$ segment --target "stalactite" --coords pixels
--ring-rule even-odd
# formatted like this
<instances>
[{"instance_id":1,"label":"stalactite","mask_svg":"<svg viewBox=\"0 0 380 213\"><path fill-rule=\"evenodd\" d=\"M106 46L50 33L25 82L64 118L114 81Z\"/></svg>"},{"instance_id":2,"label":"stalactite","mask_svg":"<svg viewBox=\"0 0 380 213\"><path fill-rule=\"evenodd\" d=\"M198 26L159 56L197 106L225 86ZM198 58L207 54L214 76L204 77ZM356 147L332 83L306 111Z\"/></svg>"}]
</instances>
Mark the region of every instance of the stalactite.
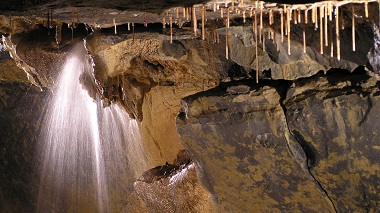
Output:
<instances>
[{"instance_id":1,"label":"stalactite","mask_svg":"<svg viewBox=\"0 0 380 213\"><path fill-rule=\"evenodd\" d=\"M337 59L340 60L340 35L339 20L339 7L336 7L335 11L336 15L335 19L336 23L336 38L337 54Z\"/></svg>"},{"instance_id":2,"label":"stalactite","mask_svg":"<svg viewBox=\"0 0 380 213\"><path fill-rule=\"evenodd\" d=\"M269 11L269 25L272 25L273 24L272 20L273 22L273 11L271 8Z\"/></svg>"},{"instance_id":3,"label":"stalactite","mask_svg":"<svg viewBox=\"0 0 380 213\"><path fill-rule=\"evenodd\" d=\"M285 28L285 34L287 37L288 33L288 26L289 28L287 20L288 14L287 16L288 13L286 9L285 11L286 16L285 19L286 17Z\"/></svg>"},{"instance_id":4,"label":"stalactite","mask_svg":"<svg viewBox=\"0 0 380 213\"><path fill-rule=\"evenodd\" d=\"M179 19L178 23L178 27L181 29L183 25L182 19Z\"/></svg>"},{"instance_id":5,"label":"stalactite","mask_svg":"<svg viewBox=\"0 0 380 213\"><path fill-rule=\"evenodd\" d=\"M365 4L365 17L368 18L368 2L363 3Z\"/></svg>"},{"instance_id":6,"label":"stalactite","mask_svg":"<svg viewBox=\"0 0 380 213\"><path fill-rule=\"evenodd\" d=\"M166 27L166 18L164 16L162 21L163 29L167 28Z\"/></svg>"},{"instance_id":7,"label":"stalactite","mask_svg":"<svg viewBox=\"0 0 380 213\"><path fill-rule=\"evenodd\" d=\"M250 15L248 16L252 17L253 15L253 8L250 8Z\"/></svg>"},{"instance_id":8,"label":"stalactite","mask_svg":"<svg viewBox=\"0 0 380 213\"><path fill-rule=\"evenodd\" d=\"M263 3L261 0L260 4L261 2L260 7L260 29L263 29Z\"/></svg>"},{"instance_id":9,"label":"stalactite","mask_svg":"<svg viewBox=\"0 0 380 213\"><path fill-rule=\"evenodd\" d=\"M135 35L134 34L135 30L134 29L134 24L132 21L132 41L134 42Z\"/></svg>"},{"instance_id":10,"label":"stalactite","mask_svg":"<svg viewBox=\"0 0 380 213\"><path fill-rule=\"evenodd\" d=\"M293 13L293 20L294 24L295 24L299 23L297 21L297 11L296 9ZM291 13L292 13L292 12L291 11Z\"/></svg>"},{"instance_id":11,"label":"stalactite","mask_svg":"<svg viewBox=\"0 0 380 213\"><path fill-rule=\"evenodd\" d=\"M144 26L147 27L147 14L148 13L144 12Z\"/></svg>"},{"instance_id":12,"label":"stalactite","mask_svg":"<svg viewBox=\"0 0 380 213\"><path fill-rule=\"evenodd\" d=\"M222 19L223 17L223 8L220 8L220 15Z\"/></svg>"},{"instance_id":13,"label":"stalactite","mask_svg":"<svg viewBox=\"0 0 380 213\"><path fill-rule=\"evenodd\" d=\"M226 59L229 59L228 50L229 52L228 47L228 26L227 28L228 22L227 24L228 20L229 19L225 19L225 46L226 54L225 52L226 56Z\"/></svg>"},{"instance_id":14,"label":"stalactite","mask_svg":"<svg viewBox=\"0 0 380 213\"><path fill-rule=\"evenodd\" d=\"M330 12L329 13L330 21L333 21L333 5L331 1L329 3Z\"/></svg>"},{"instance_id":15,"label":"stalactite","mask_svg":"<svg viewBox=\"0 0 380 213\"><path fill-rule=\"evenodd\" d=\"M305 10L305 22L304 20L305 24L308 24L308 10Z\"/></svg>"},{"instance_id":16,"label":"stalactite","mask_svg":"<svg viewBox=\"0 0 380 213\"><path fill-rule=\"evenodd\" d=\"M130 30L130 22L127 23L128 29L129 32Z\"/></svg>"},{"instance_id":17,"label":"stalactite","mask_svg":"<svg viewBox=\"0 0 380 213\"><path fill-rule=\"evenodd\" d=\"M173 43L173 36L172 21L172 14L169 15L169 19L170 33L170 43Z\"/></svg>"},{"instance_id":18,"label":"stalactite","mask_svg":"<svg viewBox=\"0 0 380 213\"><path fill-rule=\"evenodd\" d=\"M326 48L328 45L328 5L327 2L325 6L324 9L325 7L324 22L325 26L324 26L325 44Z\"/></svg>"},{"instance_id":19,"label":"stalactite","mask_svg":"<svg viewBox=\"0 0 380 213\"><path fill-rule=\"evenodd\" d=\"M303 52L306 53L306 39L305 30L303 27Z\"/></svg>"},{"instance_id":20,"label":"stalactite","mask_svg":"<svg viewBox=\"0 0 380 213\"><path fill-rule=\"evenodd\" d=\"M176 19L179 19L179 8L176 8Z\"/></svg>"},{"instance_id":21,"label":"stalactite","mask_svg":"<svg viewBox=\"0 0 380 213\"><path fill-rule=\"evenodd\" d=\"M215 1L213 4L213 12L216 12L217 8Z\"/></svg>"},{"instance_id":22,"label":"stalactite","mask_svg":"<svg viewBox=\"0 0 380 213\"><path fill-rule=\"evenodd\" d=\"M355 31L355 13L354 4L351 4L352 12L352 45L353 51L356 51L356 46Z\"/></svg>"},{"instance_id":23,"label":"stalactite","mask_svg":"<svg viewBox=\"0 0 380 213\"><path fill-rule=\"evenodd\" d=\"M315 14L314 12L315 16L314 20L315 18L315 20L314 24L315 22L315 29L319 28L318 27L318 12L317 8L312 8L315 9ZM320 24L322 24L321 22Z\"/></svg>"},{"instance_id":24,"label":"stalactite","mask_svg":"<svg viewBox=\"0 0 380 213\"><path fill-rule=\"evenodd\" d=\"M315 16L316 18L315 12L316 14L316 8L314 8L316 7L312 8L312 23L315 23L316 21Z\"/></svg>"},{"instance_id":25,"label":"stalactite","mask_svg":"<svg viewBox=\"0 0 380 213\"><path fill-rule=\"evenodd\" d=\"M242 14L243 18L243 23L246 23L246 11L244 9Z\"/></svg>"},{"instance_id":26,"label":"stalactite","mask_svg":"<svg viewBox=\"0 0 380 213\"><path fill-rule=\"evenodd\" d=\"M213 42L216 43L217 43L217 30L216 32L217 26L217 20L215 19L213 20L212 21L212 26L213 38Z\"/></svg>"},{"instance_id":27,"label":"stalactite","mask_svg":"<svg viewBox=\"0 0 380 213\"><path fill-rule=\"evenodd\" d=\"M184 6L182 9L182 14L183 14L182 16L185 20L187 16L186 15L186 9Z\"/></svg>"},{"instance_id":28,"label":"stalactite","mask_svg":"<svg viewBox=\"0 0 380 213\"><path fill-rule=\"evenodd\" d=\"M227 8L227 28L231 27L230 26L230 8Z\"/></svg>"},{"instance_id":29,"label":"stalactite","mask_svg":"<svg viewBox=\"0 0 380 213\"><path fill-rule=\"evenodd\" d=\"M114 33L116 36L117 32L117 27L115 18L113 18L114 29Z\"/></svg>"},{"instance_id":30,"label":"stalactite","mask_svg":"<svg viewBox=\"0 0 380 213\"><path fill-rule=\"evenodd\" d=\"M301 10L297 9L298 19L298 23L301 23Z\"/></svg>"},{"instance_id":31,"label":"stalactite","mask_svg":"<svg viewBox=\"0 0 380 213\"><path fill-rule=\"evenodd\" d=\"M192 18L193 28L194 36L197 36L197 22L196 13L196 9L193 5L192 10Z\"/></svg>"},{"instance_id":32,"label":"stalactite","mask_svg":"<svg viewBox=\"0 0 380 213\"><path fill-rule=\"evenodd\" d=\"M291 55L290 44L290 21L291 13L289 9L287 12L287 27L288 25L287 29L288 33L287 31L288 37L288 55Z\"/></svg>"},{"instance_id":33,"label":"stalactite","mask_svg":"<svg viewBox=\"0 0 380 213\"><path fill-rule=\"evenodd\" d=\"M190 7L186 7L186 20L189 21L190 17L189 19L190 14L189 16L190 12Z\"/></svg>"},{"instance_id":34,"label":"stalactite","mask_svg":"<svg viewBox=\"0 0 380 213\"><path fill-rule=\"evenodd\" d=\"M60 22L58 22L56 26L56 31L55 36L56 44L59 46L61 42L62 36L62 23Z\"/></svg>"},{"instance_id":35,"label":"stalactite","mask_svg":"<svg viewBox=\"0 0 380 213\"><path fill-rule=\"evenodd\" d=\"M283 11L281 8L280 13L280 21L281 35L281 41L283 44L284 40L284 23L283 25L284 21L283 15Z\"/></svg>"},{"instance_id":36,"label":"stalactite","mask_svg":"<svg viewBox=\"0 0 380 213\"><path fill-rule=\"evenodd\" d=\"M206 9L204 3L202 6L202 40L205 40L205 17Z\"/></svg>"},{"instance_id":37,"label":"stalactite","mask_svg":"<svg viewBox=\"0 0 380 213\"><path fill-rule=\"evenodd\" d=\"M256 8L254 12L254 22L255 36L255 40L256 46L255 50L256 58L256 83L258 83L258 72L259 66L258 62L259 64L258 57L258 35L257 30L258 32L257 21L257 11L256 13L257 5L257 0L256 2Z\"/></svg>"},{"instance_id":38,"label":"stalactite","mask_svg":"<svg viewBox=\"0 0 380 213\"><path fill-rule=\"evenodd\" d=\"M340 15L341 19L341 29L344 30L345 28L345 19L343 13L345 11L341 10L342 14Z\"/></svg>"},{"instance_id":39,"label":"stalactite","mask_svg":"<svg viewBox=\"0 0 380 213\"><path fill-rule=\"evenodd\" d=\"M329 32L330 48L330 56L333 57L334 57L334 46L333 35L332 28L332 24L330 21L329 26Z\"/></svg>"},{"instance_id":40,"label":"stalactite","mask_svg":"<svg viewBox=\"0 0 380 213\"><path fill-rule=\"evenodd\" d=\"M258 35L259 33L259 42L261 42L262 38L263 21L263 2L260 2L260 25Z\"/></svg>"},{"instance_id":41,"label":"stalactite","mask_svg":"<svg viewBox=\"0 0 380 213\"><path fill-rule=\"evenodd\" d=\"M324 7L322 6L318 9L320 9L320 15L319 13L320 23L320 54L323 54L324 50L323 41L323 19Z\"/></svg>"}]
</instances>

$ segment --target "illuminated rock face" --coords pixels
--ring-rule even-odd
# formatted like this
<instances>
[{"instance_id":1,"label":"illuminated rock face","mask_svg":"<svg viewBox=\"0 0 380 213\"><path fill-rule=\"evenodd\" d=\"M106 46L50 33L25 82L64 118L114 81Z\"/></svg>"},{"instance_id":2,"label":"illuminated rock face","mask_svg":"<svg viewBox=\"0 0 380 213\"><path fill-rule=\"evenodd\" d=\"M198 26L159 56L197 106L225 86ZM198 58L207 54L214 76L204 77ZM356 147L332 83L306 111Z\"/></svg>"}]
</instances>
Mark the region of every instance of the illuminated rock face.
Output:
<instances>
[{"instance_id":1,"label":"illuminated rock face","mask_svg":"<svg viewBox=\"0 0 380 213\"><path fill-rule=\"evenodd\" d=\"M252 88L247 94L227 94L226 89L233 85L227 84L214 89L185 98L182 102L182 112L177 119L177 126L180 137L185 147L199 164L198 168L208 185L210 191L214 193L221 211L244 212L254 209L261 211L300 211L333 212L334 208L340 212L374 210L379 207L377 202L379 198L376 192L380 178L376 171L380 169L377 163L379 135L375 131L379 128L377 104L379 98L378 77L356 72L354 74L331 72L325 76L321 75L298 81L291 85L283 82L272 83L264 82L258 86L249 82L239 82Z\"/></svg>"},{"instance_id":2,"label":"illuminated rock face","mask_svg":"<svg viewBox=\"0 0 380 213\"><path fill-rule=\"evenodd\" d=\"M269 3L263 3L263 13L255 2L235 1L235 11L230 1L228 13L224 3L219 5L226 22L220 19L220 10L212 12L212 2L206 5L205 20L201 20L201 5L195 6L198 28L191 25L192 9L180 7L158 14L139 12L109 10L117 1L107 1L107 7L102 8L102 1L82 1L83 5L52 11L55 21L47 23L47 9L42 7L35 18L22 13L0 16L0 35L12 35L8 40L17 46L18 64L4 52L0 52L0 159L7 159L0 162L0 212L23 212L35 208L34 197L38 187L38 178L34 172L34 151L48 90L41 92L27 81L25 71L26 64L37 71L36 76L44 87L53 87L57 73L53 68L59 65L72 44L85 38L95 66L94 73L97 88L85 88L90 91L102 90L102 99L122 103L128 114L138 120L145 152L142 158L149 165L134 168L134 177L118 185L126 193L120 197L116 192L111 195L120 199L117 210L128 212L208 212L212 211L237 212L283 212L300 210L304 212L365 211L378 210L378 167L377 106L378 100L377 77L357 73L329 74L325 76L316 73L339 67L351 72L368 61L378 72L377 45L371 50L374 35L369 23L377 20L378 3L355 3L354 9L347 1L332 2L339 5L339 16L334 16L329 5L322 3L311 5L285 6L291 16L285 14L283 5L275 8ZM195 163L186 164L179 170L168 176L158 176L151 182L142 180L150 169L162 165L178 165L172 162L178 152L185 148ZM138 5L139 9L153 11L167 7L151 3ZM263 27L259 35L252 30L253 19L249 12L256 14L256 29ZM84 22L72 30L66 23L58 30L58 23ZM182 101L182 112L178 118L176 130L175 119L180 109L180 99L195 93ZM173 28L162 29L162 24L171 20ZM81 8L90 4L101 7L92 10ZM136 4L120 5L121 9L135 8ZM255 84L255 70L259 70L259 84ZM356 31L356 39L352 40L352 31ZM357 16L352 23L352 10ZM309 24L303 23L307 13ZM321 18L321 10L328 15ZM94 24L94 13L99 18ZM374 26L376 42L378 31ZM178 1L171 6L183 5ZM239 3L252 3L246 7ZM370 16L365 18L367 8ZM5 47L0 41L0 50ZM324 52L320 54L320 44ZM338 40L340 52L338 57Z\"/></svg>"}]
</instances>

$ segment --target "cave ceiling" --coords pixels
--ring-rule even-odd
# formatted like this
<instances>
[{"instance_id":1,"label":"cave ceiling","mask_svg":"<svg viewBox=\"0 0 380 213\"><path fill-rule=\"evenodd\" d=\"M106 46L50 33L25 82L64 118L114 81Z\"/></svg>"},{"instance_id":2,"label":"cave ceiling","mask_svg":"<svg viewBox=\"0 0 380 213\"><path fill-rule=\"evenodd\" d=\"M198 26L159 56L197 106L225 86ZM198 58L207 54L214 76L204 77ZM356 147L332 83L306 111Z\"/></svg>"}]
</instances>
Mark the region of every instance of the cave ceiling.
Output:
<instances>
[{"instance_id":1,"label":"cave ceiling","mask_svg":"<svg viewBox=\"0 0 380 213\"><path fill-rule=\"evenodd\" d=\"M193 0L187 1L176 0L166 1L151 1L143 0L145 1L95 0L70 1L58 0L4 0L0 5L0 33L5 34L29 30L13 30L7 29L12 21L16 23L20 16L24 24L13 24L20 28L25 28L25 24L30 28L39 24L45 24L50 18L53 23L60 22L69 24L77 22L86 24L92 27L105 28L128 23L142 23L146 24L153 23L161 23L166 16L172 15L175 23L182 22L188 22L189 18L185 17L182 10L185 7L195 6L198 19L201 15L201 9L202 5L206 5L206 19L216 19L221 18L220 10L215 10L216 6L223 8L228 7L233 8L237 12L231 12L231 18L237 17L241 17L244 11L248 14L250 10L261 9L266 13L271 10L276 13L287 3L287 8L305 11L324 4L328 2L335 6L342 6L350 3L367 4L371 4L375 0L343 1L329 1L295 0L287 1L283 0L263 1L262 7L260 4L256 5L256 1L252 0L240 0L235 3L231 1L220 0L216 1Z\"/></svg>"}]
</instances>

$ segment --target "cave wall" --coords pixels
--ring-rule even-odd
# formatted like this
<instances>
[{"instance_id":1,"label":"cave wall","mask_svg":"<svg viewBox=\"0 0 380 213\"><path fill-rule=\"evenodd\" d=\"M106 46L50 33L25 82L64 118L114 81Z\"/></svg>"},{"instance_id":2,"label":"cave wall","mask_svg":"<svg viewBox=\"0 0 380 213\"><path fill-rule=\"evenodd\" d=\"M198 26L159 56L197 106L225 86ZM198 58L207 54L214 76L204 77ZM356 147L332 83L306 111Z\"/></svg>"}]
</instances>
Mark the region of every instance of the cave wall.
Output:
<instances>
[{"instance_id":1,"label":"cave wall","mask_svg":"<svg viewBox=\"0 0 380 213\"><path fill-rule=\"evenodd\" d=\"M87 30L88 25L81 24L72 29L63 24L61 43L57 43L54 27L39 26L29 18L14 17L10 19L0 15L0 32L8 35L9 44L17 46L18 64L5 53L0 51L0 74L2 94L1 135L2 147L1 158L6 159L0 168L3 173L0 188L0 209L22 212L35 207L34 199L38 180L33 159L38 141L37 137L49 86L53 86L63 59L74 43L86 38L85 45L94 65L95 87L88 89L99 93L107 107L112 101L122 104L130 117L138 120L144 154L132 157L140 160L123 179L122 197L116 192L111 195L118 202L112 210L126 212L170 212L187 211L247 212L253 210L276 212L301 210L322 212L347 211L374 211L378 208L377 123L378 76L354 70L368 62L367 53L371 52L378 28L372 30L370 22L377 16L377 10L371 7L371 15L369 19L359 18L357 25L357 51L351 52L351 26L341 31L342 59L338 60L327 53L331 47L324 47L325 55L319 55L319 31L310 26L300 24L291 26L291 55L287 54L287 44L280 41L279 21L269 28L265 23L264 36L273 28L275 38L260 42L255 42L251 19L243 24L241 18L231 19L231 26L227 31L229 59L225 58L226 31L221 21L206 21L206 41L191 36L190 23L182 29L175 28L175 41L169 43L169 30L156 23L149 29L144 27L142 23L135 23L135 34L124 25L117 27L118 35L114 35L114 28ZM140 180L153 167L167 168L173 165L179 166L166 177L158 175L156 180L149 183ZM183 149L188 150L194 162L186 166L177 165L174 159ZM42 92L28 83L24 69L27 65L35 69L35 76L40 83L33 82L43 88ZM307 52L302 54L302 29L307 31ZM351 15L345 6L344 17L346 24L350 22ZM359 15L365 14L361 4L355 7ZM214 42L213 29L219 36L220 42ZM260 84L255 84L255 74L259 71ZM328 72L331 68L344 68L335 70ZM258 56L254 53L258 45ZM257 60L259 66L257 71L255 65Z\"/></svg>"},{"instance_id":2,"label":"cave wall","mask_svg":"<svg viewBox=\"0 0 380 213\"><path fill-rule=\"evenodd\" d=\"M377 188L379 179L377 162L378 156L377 141L379 140L376 131L378 127L376 107L379 91L379 76L357 70L353 74L330 71L325 75L321 74L292 83L280 82L263 82L258 85L248 81L229 83L214 89L185 98L181 105L182 112L177 119L177 126L180 137L185 147L199 164L198 168L204 176L203 180L215 195L221 211L234 212L244 212L254 208L263 211L314 211L319 212L374 211L379 208Z\"/></svg>"}]
</instances>

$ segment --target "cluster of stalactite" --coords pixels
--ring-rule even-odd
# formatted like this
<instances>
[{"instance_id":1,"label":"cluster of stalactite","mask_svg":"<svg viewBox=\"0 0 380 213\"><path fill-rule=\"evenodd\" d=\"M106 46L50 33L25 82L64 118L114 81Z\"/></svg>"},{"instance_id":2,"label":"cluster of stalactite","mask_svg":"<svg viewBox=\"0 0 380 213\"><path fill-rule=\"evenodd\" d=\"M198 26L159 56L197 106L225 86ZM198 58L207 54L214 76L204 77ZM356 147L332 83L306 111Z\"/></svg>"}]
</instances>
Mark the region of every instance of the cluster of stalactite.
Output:
<instances>
[{"instance_id":1,"label":"cluster of stalactite","mask_svg":"<svg viewBox=\"0 0 380 213\"><path fill-rule=\"evenodd\" d=\"M364 6L365 18L368 18L368 4L376 0L352 1L325 1L308 4L294 4L290 5L286 4L268 3L261 1L247 0L219 1L215 0L205 4L195 5L191 7L178 7L169 9L159 16L162 21L163 28L170 27L170 42L173 43L173 25L177 25L179 29L187 22L191 22L192 32L195 37L200 36L202 40L206 40L206 31L205 27L208 15L210 19L223 19L225 24L225 55L228 60L229 56L229 50L228 37L231 19L238 17L242 18L245 25L247 18L251 19L254 38L256 45L256 59L258 56L258 44L265 51L265 40L270 38L275 44L275 29L281 36L281 43L285 43L285 37L287 41L287 52L291 56L291 35L292 25L301 24L303 41L303 52L307 52L306 26L313 25L315 30L319 30L320 50L320 54L325 54L325 48L330 46L330 56L341 60L340 36L341 32L346 26L345 19L339 14L342 14L342 6L345 6L345 11L351 5L352 50L356 51L355 24L355 20L357 16L361 17L363 16L355 14L355 5ZM43 24L50 29L56 29L55 38L58 48L61 41L62 21L54 19L52 10L48 10L46 20ZM72 7L71 12L72 20L68 23L68 27L72 29L72 34L79 23L81 23L79 9ZM214 43L220 43L219 35L216 30L217 26L213 26L211 36ZM147 19L154 15L144 12L141 14L141 23L143 22L145 27L148 27ZM132 30L132 38L134 41L134 22L127 22L128 30ZM95 20L93 24L85 23L85 26L89 28L99 28ZM117 27L119 23L113 17L112 22L114 26L114 33L117 34ZM201 18L200 33L198 26L198 18ZM256 60L255 69L259 69L258 59Z\"/></svg>"},{"instance_id":2,"label":"cluster of stalactite","mask_svg":"<svg viewBox=\"0 0 380 213\"><path fill-rule=\"evenodd\" d=\"M262 45L262 48L265 52L265 39L270 39L275 42L274 35L275 37L274 29L275 19L280 21L280 28L281 40L282 44L287 37L287 52L291 56L291 33L292 25L298 24L302 24L303 52L306 53L307 49L306 32L306 25L313 24L315 30L319 30L320 38L320 54L324 54L325 47L330 47L330 57L336 57L339 61L341 58L340 35L340 31L345 29L345 21L341 15L342 6L347 4L351 7L352 51L356 51L355 24L355 17L358 16L355 12L355 5L363 5L365 13L365 18L368 18L368 3L375 0L359 1L350 2L348 1L326 1L309 4L300 4L290 5L286 4L266 3L263 1L250 1L239 0L235 1L215 1L204 4L191 7L180 8L176 8L166 11L170 16L170 27L172 28L172 23L171 14L176 13L176 18L175 22L181 27L183 23L182 19L178 16L178 11L182 11L184 21L189 21L190 15L192 24L194 36L198 36L197 10L201 10L202 17L201 32L201 38L205 40L205 29L206 11L210 11L215 12L220 11L220 18L224 19L226 40L225 45L225 53L227 60L229 57L228 34L228 28L230 28L231 16L235 17L241 16L245 24L247 17L252 19L252 28L256 45L256 58L258 55L258 44ZM214 42L219 43L219 35L212 33ZM260 68L257 59L255 65L256 71ZM265 23L266 29L264 29L264 19L270 23ZM164 17L162 25L166 25ZM172 40L172 29L171 30L171 42ZM274 18L279 16L279 19ZM336 50L333 49L336 45Z\"/></svg>"}]
</instances>

